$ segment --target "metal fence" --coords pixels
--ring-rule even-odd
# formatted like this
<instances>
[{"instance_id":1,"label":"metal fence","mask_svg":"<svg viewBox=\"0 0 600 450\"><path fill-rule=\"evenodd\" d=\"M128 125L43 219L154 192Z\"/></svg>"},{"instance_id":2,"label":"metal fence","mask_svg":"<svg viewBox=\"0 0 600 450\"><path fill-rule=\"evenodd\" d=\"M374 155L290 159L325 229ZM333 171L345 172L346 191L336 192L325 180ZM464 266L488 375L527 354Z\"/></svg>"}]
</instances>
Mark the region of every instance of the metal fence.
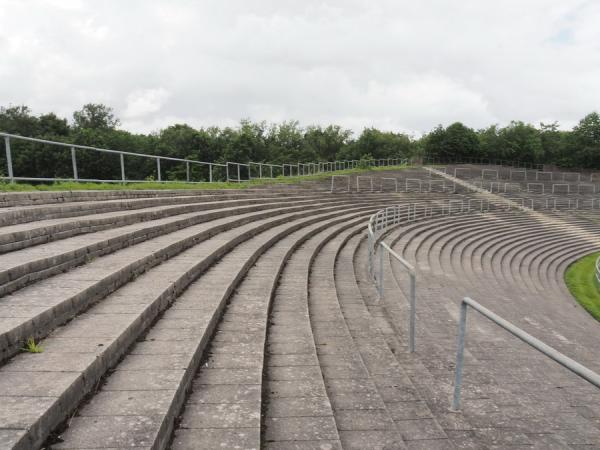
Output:
<instances>
[{"instance_id":1,"label":"metal fence","mask_svg":"<svg viewBox=\"0 0 600 450\"><path fill-rule=\"evenodd\" d=\"M27 137L1 132L0 137L4 138L6 166L6 175L0 178L12 181L38 181L45 182L68 181L120 183L126 182L130 183L145 182L149 179L132 179L128 177L125 161L126 157L154 161L155 168L149 177L157 176L153 181L162 182L183 181L193 183L209 183L221 181L232 182L241 182L256 179L310 175L362 167L377 167L403 165L408 163L407 159L394 158L361 160L322 161L318 162L273 164L262 162L210 162L101 148ZM51 151L65 149L70 150L70 177L58 177L26 176L15 174L13 160L16 151L11 144L20 141L41 144L52 147ZM78 154L89 151L100 154L111 154L118 158L121 177L104 179L85 177L80 177L81 168L78 164ZM164 168L160 164L166 162L180 164L185 167L185 179L174 180L165 178ZM202 167L206 169L206 175L201 179L193 179L193 167Z\"/></svg>"},{"instance_id":2,"label":"metal fence","mask_svg":"<svg viewBox=\"0 0 600 450\"><path fill-rule=\"evenodd\" d=\"M517 203L524 210L587 210L600 209L600 199L595 197L595 186L588 183L570 184L559 184L563 186L569 186L564 194L558 193L556 188L554 194L547 192L551 189L544 189L544 183L535 183L523 182L528 189L516 182L502 183L498 181L472 180L462 180L441 170L425 167L431 177L435 175L447 179L450 184L450 192L458 193L457 186L462 187L466 193L485 193L498 194L498 198L502 198ZM558 184L550 183L550 186L559 186ZM582 192L582 187L589 192Z\"/></svg>"},{"instance_id":3,"label":"metal fence","mask_svg":"<svg viewBox=\"0 0 600 450\"><path fill-rule=\"evenodd\" d=\"M423 158L423 164L436 164L434 165L445 164L453 165L460 164L481 164L523 168L528 168L532 169L543 170L543 164L538 164L530 162L508 160L500 159L478 158L468 158L456 159L450 158L432 157L425 155Z\"/></svg>"},{"instance_id":4,"label":"metal fence","mask_svg":"<svg viewBox=\"0 0 600 450\"><path fill-rule=\"evenodd\" d=\"M455 375L454 391L452 403L452 410L458 410L460 407L460 401L462 382L462 375L464 364L464 353L466 329L467 309L469 306L494 323L507 331L548 357L595 386L600 388L600 375L594 372L527 333L470 298L465 297L461 303L460 308L460 313L456 362Z\"/></svg>"},{"instance_id":5,"label":"metal fence","mask_svg":"<svg viewBox=\"0 0 600 450\"><path fill-rule=\"evenodd\" d=\"M429 218L440 215L464 214L473 212L481 213L494 209L512 209L505 204L496 204L486 199L450 199L434 203L417 202L401 205L395 205L378 211L370 217L367 228L368 252L368 270L371 277L377 284L379 296L383 298L384 288L384 254L388 254L399 262L407 271L410 277L409 298L410 309L409 324L409 347L411 353L415 351L416 296L416 272L414 267L395 252L391 248L388 244L380 240L384 234L394 226L404 223L414 222L420 218ZM379 247L379 270L375 272L374 265L375 252Z\"/></svg>"},{"instance_id":6,"label":"metal fence","mask_svg":"<svg viewBox=\"0 0 600 450\"><path fill-rule=\"evenodd\" d=\"M410 281L409 302L410 306L409 319L409 352L415 352L416 300L417 296L416 287L416 272L414 267L395 252L391 248L387 243L378 240L393 226L403 223L417 220L418 203L413 203L385 208L372 215L369 220L367 229L368 245L368 266L369 274L376 283L380 299L384 293L384 257L386 253L398 261L409 273ZM600 375L571 359L512 324L466 296L461 303L456 360L454 390L451 409L457 411L460 407L466 329L467 307L472 308L494 323L506 330L521 340L595 386L600 388ZM453 214L452 202L461 202L460 208L456 211L465 212L465 203L461 200L449 200L447 207L441 204L441 213ZM433 217L435 208L421 205L423 214L419 217ZM379 269L376 274L373 265L373 260L375 256L375 248L379 246ZM600 256L596 261L596 278L600 283ZM473 210L470 202L466 202L466 212ZM488 211L492 205L488 204Z\"/></svg>"}]
</instances>

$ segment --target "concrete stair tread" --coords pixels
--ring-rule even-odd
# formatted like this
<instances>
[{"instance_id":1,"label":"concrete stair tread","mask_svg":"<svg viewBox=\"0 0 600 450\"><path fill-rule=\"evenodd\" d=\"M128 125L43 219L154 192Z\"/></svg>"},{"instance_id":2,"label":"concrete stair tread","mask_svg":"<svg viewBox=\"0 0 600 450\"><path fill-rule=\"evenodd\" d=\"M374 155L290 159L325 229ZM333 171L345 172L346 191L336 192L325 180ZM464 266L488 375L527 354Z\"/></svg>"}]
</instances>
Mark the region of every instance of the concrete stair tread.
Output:
<instances>
[{"instance_id":1,"label":"concrete stair tread","mask_svg":"<svg viewBox=\"0 0 600 450\"><path fill-rule=\"evenodd\" d=\"M50 219L42 219L30 222L0 227L0 251L5 252L19 249L50 241L85 233L96 231L109 227L113 228L119 226L187 213L254 204L281 201L280 199L266 197L260 198L222 200L214 199L207 201L201 197L189 199L196 201L189 203L181 203L147 207L131 210L122 210L89 214L81 216ZM289 197L290 201L301 202L302 198Z\"/></svg>"},{"instance_id":2,"label":"concrete stair tread","mask_svg":"<svg viewBox=\"0 0 600 450\"><path fill-rule=\"evenodd\" d=\"M64 437L65 443L58 445L71 448L70 442L105 440L112 432L110 427L104 431L96 429L94 418L98 415L111 416L118 422L121 415L132 415L151 418L160 415L172 424L183 398L180 392L178 401L175 391L155 391L133 392L127 398L127 386L139 386L139 381L148 379L147 373L138 370L165 370L170 372L177 367L179 376L190 378L198 366L202 348L206 343L206 336L214 325L215 312L220 310L232 287L236 286L235 279L244 274L245 254L262 251L262 247L274 236L293 227L288 224L274 228L238 246L188 288L176 301L177 309L170 308L153 326L144 341L138 343L117 367L117 372L130 372L129 377L113 380L110 376L100 398L94 397L89 405L80 412L78 423L69 428ZM273 247L261 256L248 273L245 280L237 287L230 304L236 304L236 299L244 305L246 313L225 314L224 321L217 325L210 357L202 368L196 383L200 385L220 386L227 383L227 377L238 368L245 374L242 379L235 378L236 385L246 379L250 387L261 383L262 354L258 353L248 355L221 350L219 343L234 341L239 331L244 331L243 338L251 337L253 342L260 341L260 334L264 338L269 297L267 286L275 282L277 267L287 252L285 242L294 240L307 231L303 230L283 238L282 247ZM260 401L244 402L239 404L221 403L209 415L192 397L188 400L194 404L194 414L186 421L185 414L180 425L185 428L242 428L260 428ZM162 329L180 332L192 327L191 339L182 342L169 340L169 335L160 337ZM148 439L152 442L158 441L161 421L147 424ZM220 371L219 380L203 377L203 372ZM210 315L210 319L197 324L199 313ZM262 318L248 326L248 315ZM165 401L146 401L158 394ZM185 390L186 382L181 378L178 390ZM132 405L129 398L141 398ZM258 281L261 285L258 289L251 285ZM322 226L318 223L307 228ZM206 285L214 287L207 291ZM193 311L193 318L188 316Z\"/></svg>"},{"instance_id":3,"label":"concrete stair tread","mask_svg":"<svg viewBox=\"0 0 600 450\"><path fill-rule=\"evenodd\" d=\"M222 247L231 247L230 241L235 242L234 238L240 236L244 228L249 231L257 228L258 223L251 223L223 234L231 237L221 236L224 241L210 240L202 242L185 252L179 257L175 257L164 263L161 268L173 267L174 271L163 271L158 275L151 270L124 287L133 290L140 286L146 294L138 298L138 302L147 302L151 304L145 310L145 314L124 314L120 325L110 321L114 314L94 314L94 306L87 312L79 316L66 326L52 333L50 339L64 337L72 340L80 337L89 343L90 335L100 338L111 338L110 345L100 341L101 347L100 353L91 345L85 346L91 353L71 353L67 352L57 357L51 351L36 355L20 355L14 358L1 369L0 373L9 372L15 369L22 373L24 367L32 368L25 357L40 356L47 360L47 373L53 368L64 370L66 362L70 362L75 370L87 369L86 383L94 383L118 358L145 327L150 324L158 312L166 307L171 293L171 302L177 290L181 290L186 283L178 282L182 286L175 290L173 284L176 279L184 280L190 269L211 263L208 257ZM115 302L131 303L131 297L125 296L115 296ZM34 408L35 418L40 417L44 413L51 416L52 413ZM86 387L77 385L76 389L80 394L89 391L91 385ZM41 358L34 367L43 368ZM131 332L131 327L137 324L138 332ZM182 336L187 335L178 329L172 330ZM101 303L112 301L111 295ZM172 272L179 273L179 277L173 278ZM169 334L169 330L162 332L166 338ZM111 358L100 355L111 353ZM276 221L272 219L265 219L263 222ZM187 334L195 335L191 329ZM156 282L162 279L162 283ZM60 413L54 413L60 417Z\"/></svg>"},{"instance_id":4,"label":"concrete stair tread","mask_svg":"<svg viewBox=\"0 0 600 450\"><path fill-rule=\"evenodd\" d=\"M208 238L214 233L241 225L248 219L261 217L261 213L247 213L206 222L164 235L115 252L97 259L81 267L39 282L0 299L0 315L4 320L2 344L3 351L7 354L29 336L40 337L78 312L125 283L133 276L158 263L164 258L184 250L188 247ZM154 269L156 274L168 269L164 266ZM125 292L131 289L125 288Z\"/></svg>"}]
</instances>

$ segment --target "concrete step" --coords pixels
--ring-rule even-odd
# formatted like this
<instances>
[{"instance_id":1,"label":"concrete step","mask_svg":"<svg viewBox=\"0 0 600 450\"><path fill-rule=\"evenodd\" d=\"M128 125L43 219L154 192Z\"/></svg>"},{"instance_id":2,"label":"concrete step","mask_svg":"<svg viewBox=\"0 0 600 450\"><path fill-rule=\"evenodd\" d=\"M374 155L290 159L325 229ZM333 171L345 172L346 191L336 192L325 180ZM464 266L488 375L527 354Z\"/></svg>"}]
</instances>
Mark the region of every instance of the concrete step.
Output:
<instances>
[{"instance_id":1,"label":"concrete step","mask_svg":"<svg viewBox=\"0 0 600 450\"><path fill-rule=\"evenodd\" d=\"M19 354L0 369L0 383L5 386L0 392L11 392L5 398L8 412L16 408L0 427L14 429L14 433L5 438L21 442L25 449L40 443L48 432L61 422L73 409L85 394L91 390L108 368L112 367L138 337L183 289L212 264L241 242L271 227L315 214L310 210L303 213L278 214L275 218L260 219L221 233L215 238L204 241L140 276L64 326L56 330L44 341L45 351L41 354ZM53 395L40 399L39 394L50 385L54 385ZM36 379L40 390L33 392L27 380ZM26 384L15 386L17 380L23 380ZM334 210L331 215L339 215Z\"/></svg>"},{"instance_id":2,"label":"concrete step","mask_svg":"<svg viewBox=\"0 0 600 450\"><path fill-rule=\"evenodd\" d=\"M367 255L365 245L359 255L360 242L364 243L364 235L356 235L350 239L338 254L335 272L336 285L341 309L354 339L360 342L359 348L369 372L389 386L383 391L382 399L403 439L409 448L450 449L455 447L431 411L416 387L404 369L403 361L399 361L396 355L407 351L406 345L397 336L385 313L382 302L377 299L376 291L370 283L362 283L357 279L355 267L361 263L366 270L366 260L360 260Z\"/></svg>"},{"instance_id":3,"label":"concrete step","mask_svg":"<svg viewBox=\"0 0 600 450\"><path fill-rule=\"evenodd\" d=\"M266 382L268 395L267 400L265 430L266 448L341 448L338 417L334 415L331 399L323 381L324 374L327 368L321 365L317 355L318 339L309 311L309 296L314 270L314 263L319 257L320 250L346 229L355 230L350 222L342 227L324 231L307 242L294 254L284 270L275 297L271 324L268 337L267 377ZM364 229L364 223L357 227Z\"/></svg>"},{"instance_id":4,"label":"concrete step","mask_svg":"<svg viewBox=\"0 0 600 450\"><path fill-rule=\"evenodd\" d=\"M231 384L236 380L253 378L252 383L260 382L262 353L242 354L232 358L231 347L237 343L259 349L264 348L269 292L264 290L265 277L276 276L278 268L269 266L271 253L279 251L281 240L301 238L297 233L310 233L312 228L335 223L358 215L353 213L339 217L330 213L295 221L290 221L265 231L234 248L187 289L151 328L148 333L117 366L115 372L106 379L106 388L97 393L72 422L57 448L82 448L99 441L110 442L118 446L127 446L140 439L151 447L162 448L168 443L174 421L179 412L213 330L214 334L210 356L202 366L198 383L214 385ZM210 411L203 415L200 405L193 408L196 413L188 420L199 428L235 428L231 414L244 422L240 427L246 430L229 430L236 437L240 431L247 434L248 438L260 436L260 403L245 404L242 416L232 410L237 408L224 402L217 406L210 404ZM113 428L123 426L124 415L132 418L143 427L143 437L129 435L122 441L114 437ZM165 393L161 382L166 374L170 374L169 380L178 387ZM217 443L211 430L205 430L204 442ZM222 322L217 323L228 298L230 302ZM185 368L174 373L170 366L176 360L177 367ZM174 336L174 329L186 337ZM234 367L242 358L243 367ZM249 297L243 293L253 292L255 297ZM252 422L257 431L248 429ZM184 414L182 427L187 428ZM235 311L236 305L245 312ZM139 400L132 405L131 398ZM156 400L147 403L148 398ZM223 433L216 433L223 439Z\"/></svg>"},{"instance_id":5,"label":"concrete step","mask_svg":"<svg viewBox=\"0 0 600 450\"><path fill-rule=\"evenodd\" d=\"M151 196L147 198L141 197L137 198L109 199L90 200L82 201L64 202L57 204L39 204L31 206L18 205L9 207L0 208L0 225L5 226L33 222L33 221L66 218L120 211L133 211L146 208L195 203L205 203L213 201L221 202L225 201L266 197L275 197L275 194L269 195L265 192L261 194L253 194L249 192L231 191L227 194L215 195L189 195Z\"/></svg>"},{"instance_id":6,"label":"concrete step","mask_svg":"<svg viewBox=\"0 0 600 450\"><path fill-rule=\"evenodd\" d=\"M307 208L302 206L291 208L274 208L254 213L243 213L244 208L239 208L240 214L213 220L179 230L106 255L73 270L42 281L0 299L0 315L3 325L0 335L0 353L4 360L17 352L29 337L42 338L52 329L70 319L127 282L152 267L190 247L222 231L228 230L252 221ZM360 203L354 202L350 205L340 202L332 204L310 204L314 212L327 210L340 211L350 206L361 207Z\"/></svg>"},{"instance_id":7,"label":"concrete step","mask_svg":"<svg viewBox=\"0 0 600 450\"><path fill-rule=\"evenodd\" d=\"M579 405L593 401L594 396L584 400L575 392L595 392L586 385L527 347L522 345L473 313L469 315L466 375L469 371L470 381L464 385L463 395L467 398L462 405L465 422L455 423L462 428L447 433L452 440L468 437L481 446L489 446L490 440L502 447L516 443L543 448L564 448L578 441L590 444L598 438L598 430L591 429L589 420L571 411L566 413L565 405L571 402ZM462 295L469 295L561 351L595 368L587 348L593 348L595 339L576 331L591 320L569 310L574 307L554 292L541 296L532 293L516 296L506 278L500 278L497 283L504 283L504 288L497 291L489 288L491 278L469 273L470 265L462 263L471 260L472 248L488 253L474 244L467 253L452 250L466 236L475 241L482 234L475 222L471 233L459 232L446 234L444 245L431 243L439 239L434 232L424 245L429 247L428 258L444 261L443 269L453 272L455 278L440 278L440 274L427 271L418 273L418 316L417 351L422 365L433 378L426 396L432 403L431 409L446 429L441 409L442 404L449 405L451 389L458 302ZM527 229L519 236L507 239L512 250L507 253L503 252L502 237L495 240L483 236L482 240L492 242L489 250L498 259L504 253L512 262L507 267L514 269L526 267L541 258L561 258L560 245L543 252L544 245L537 246L535 242L562 242L566 254L578 247L565 244L570 239L563 237L568 228L552 227L534 221L530 224L513 220L513 229ZM541 420L546 423L569 422L568 429L546 432ZM406 324L406 310L395 311L390 309L394 324ZM549 402L548 396L557 386L565 386L566 392L559 393ZM508 415L515 418L502 428L497 425ZM575 427L583 432L575 441L572 431ZM520 271L520 277L530 277L529 270ZM435 335L428 335L423 330L435 330ZM418 377L425 378L421 367ZM537 232L537 241L531 239Z\"/></svg>"},{"instance_id":8,"label":"concrete step","mask_svg":"<svg viewBox=\"0 0 600 450\"><path fill-rule=\"evenodd\" d=\"M32 223L28 222L15 225L0 227L0 254L36 245L77 235L146 221L175 216L181 214L218 209L227 207L246 206L256 204L279 202L283 201L282 197L245 198L241 199L225 200L210 199L206 201L201 197L189 199L195 201L181 204L171 205L170 204L132 210L128 209L114 212L94 213L81 216L52 219L39 219ZM300 203L313 201L319 197L306 197L288 197L286 201Z\"/></svg>"},{"instance_id":9,"label":"concrete step","mask_svg":"<svg viewBox=\"0 0 600 450\"><path fill-rule=\"evenodd\" d=\"M238 206L221 208L213 210L188 213L144 222L77 236L59 241L0 255L0 295L5 295L34 282L82 264L91 259L148 239L213 219L247 212L273 209L286 206L291 210L300 210L310 206L302 203L296 205L283 201L246 206L242 207ZM322 202L336 204L330 198ZM310 207L320 203L316 200ZM336 201L343 204L343 198Z\"/></svg>"},{"instance_id":10,"label":"concrete step","mask_svg":"<svg viewBox=\"0 0 600 450\"><path fill-rule=\"evenodd\" d=\"M271 208L261 211L244 213L249 209L240 207L234 210L211 212L209 217L191 215L190 226L150 239L99 258L83 266L62 274L47 279L0 299L0 314L3 324L0 337L0 351L4 359L15 353L28 337L40 338L53 328L69 319L95 302L124 284L129 280L164 260L217 233L262 218L271 217L291 211L302 210L303 206L290 208ZM320 204L314 204L310 206L318 210ZM193 221L202 222L194 226ZM251 211L257 207L249 207ZM333 208L337 206L324 205ZM345 206L338 204L338 208Z\"/></svg>"},{"instance_id":11,"label":"concrete step","mask_svg":"<svg viewBox=\"0 0 600 450\"><path fill-rule=\"evenodd\" d=\"M340 296L348 293L339 291L336 266L336 256L346 241L361 229L355 229L341 234L325 245L314 260L309 285L309 312L319 360L328 395L331 401L341 441L343 448L352 449L365 448L376 442L376 447L406 448L403 438L401 423L394 420L391 402L397 402L406 392L403 385L402 373L382 338L376 335L367 318L369 313L356 307L355 298L346 298L343 304ZM352 270L351 266L340 267L341 271Z\"/></svg>"}]
</instances>

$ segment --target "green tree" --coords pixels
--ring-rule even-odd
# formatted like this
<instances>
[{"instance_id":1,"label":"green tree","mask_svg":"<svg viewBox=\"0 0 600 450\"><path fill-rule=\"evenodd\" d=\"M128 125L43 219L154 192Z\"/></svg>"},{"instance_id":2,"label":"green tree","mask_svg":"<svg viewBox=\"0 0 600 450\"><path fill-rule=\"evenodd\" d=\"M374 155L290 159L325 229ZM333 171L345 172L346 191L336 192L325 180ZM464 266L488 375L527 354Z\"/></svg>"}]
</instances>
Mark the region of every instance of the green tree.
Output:
<instances>
[{"instance_id":1,"label":"green tree","mask_svg":"<svg viewBox=\"0 0 600 450\"><path fill-rule=\"evenodd\" d=\"M481 156L480 152L479 141L474 130L465 126L461 122L456 122L446 128L443 144L445 152L449 155L455 155L455 157L459 159L478 158Z\"/></svg>"},{"instance_id":2,"label":"green tree","mask_svg":"<svg viewBox=\"0 0 600 450\"><path fill-rule=\"evenodd\" d=\"M500 129L499 134L505 154L504 158L512 161L531 162L537 162L542 160L543 154L542 142L539 131L533 126L520 121L511 121L507 127Z\"/></svg>"},{"instance_id":3,"label":"green tree","mask_svg":"<svg viewBox=\"0 0 600 450\"><path fill-rule=\"evenodd\" d=\"M427 157L434 158L438 158L444 161L460 161L469 158L478 158L481 156L480 151L479 140L474 130L465 126L461 122L456 122L444 129L442 125L438 125L437 127L424 137L425 141L424 149Z\"/></svg>"},{"instance_id":4,"label":"green tree","mask_svg":"<svg viewBox=\"0 0 600 450\"><path fill-rule=\"evenodd\" d=\"M39 119L33 115L29 107L23 105L18 106L0 107L0 131L13 134L17 134L25 136L34 137L38 136L39 128Z\"/></svg>"},{"instance_id":5,"label":"green tree","mask_svg":"<svg viewBox=\"0 0 600 450\"><path fill-rule=\"evenodd\" d=\"M413 149L413 145L409 136L401 133L383 132L374 128L365 128L359 137L354 141L350 143L344 151L339 154L344 159L364 159L365 155L370 155L375 159L402 158L411 156Z\"/></svg>"},{"instance_id":6,"label":"green tree","mask_svg":"<svg viewBox=\"0 0 600 450\"><path fill-rule=\"evenodd\" d=\"M482 157L492 161L502 159L505 157L502 141L499 135L499 126L495 124L483 129L479 130L477 134L479 139L480 151Z\"/></svg>"},{"instance_id":7,"label":"green tree","mask_svg":"<svg viewBox=\"0 0 600 450\"><path fill-rule=\"evenodd\" d=\"M423 136L421 140L424 151L424 156L432 160L442 159L443 161L449 157L446 153L443 145L445 137L445 130L442 125L439 125L430 132Z\"/></svg>"},{"instance_id":8,"label":"green tree","mask_svg":"<svg viewBox=\"0 0 600 450\"><path fill-rule=\"evenodd\" d=\"M87 129L106 130L114 129L120 125L120 120L114 116L113 108L100 104L88 103L82 107L82 109L73 113L73 122L75 128Z\"/></svg>"},{"instance_id":9,"label":"green tree","mask_svg":"<svg viewBox=\"0 0 600 450\"><path fill-rule=\"evenodd\" d=\"M584 117L574 128L568 141L568 150L573 156L572 163L576 166L581 167L600 168L600 115L596 112L592 112Z\"/></svg>"},{"instance_id":10,"label":"green tree","mask_svg":"<svg viewBox=\"0 0 600 450\"><path fill-rule=\"evenodd\" d=\"M310 152L316 155L319 160L324 161L334 161L343 148L346 146L352 134L351 130L344 129L337 125L330 125L324 128L320 126L310 126L305 130L304 137L305 145Z\"/></svg>"},{"instance_id":11,"label":"green tree","mask_svg":"<svg viewBox=\"0 0 600 450\"><path fill-rule=\"evenodd\" d=\"M542 148L542 155L541 160L548 164L553 163L557 163L564 157L563 152L564 152L565 138L564 140L565 133L559 130L559 125L556 121L550 124L540 123L539 129Z\"/></svg>"}]
</instances>

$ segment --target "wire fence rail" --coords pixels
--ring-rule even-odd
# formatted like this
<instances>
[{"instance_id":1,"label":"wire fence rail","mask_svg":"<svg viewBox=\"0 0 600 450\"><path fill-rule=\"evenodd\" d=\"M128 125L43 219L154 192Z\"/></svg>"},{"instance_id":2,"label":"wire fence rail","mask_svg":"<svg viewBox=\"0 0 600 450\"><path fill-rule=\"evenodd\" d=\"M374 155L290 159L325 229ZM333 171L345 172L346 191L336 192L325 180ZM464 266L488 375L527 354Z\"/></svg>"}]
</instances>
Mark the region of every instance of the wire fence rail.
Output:
<instances>
[{"instance_id":1,"label":"wire fence rail","mask_svg":"<svg viewBox=\"0 0 600 450\"><path fill-rule=\"evenodd\" d=\"M272 179L278 177L304 176L363 167L375 167L394 166L408 163L407 159L398 158L304 162L275 164L263 162L212 162L118 150L95 147L28 137L0 132L0 138L4 139L6 170L6 174L0 178L11 182L20 181L50 182L63 181L117 183L135 183L151 181L163 183L182 181L192 183L241 182L257 179ZM29 142L51 147L53 152L66 149L70 151L70 168L61 167L61 171L69 171L72 176L26 176L15 174L14 157L16 153L14 142ZM111 154L118 158L119 177L107 178L81 176L81 155L85 152L94 152L94 154ZM129 179L126 167L126 159L140 158L146 161L154 161L155 168L149 176L156 179ZM164 166L167 162L185 167L185 176L180 179L165 179ZM194 167L202 167L205 174L199 179L194 179L193 171Z\"/></svg>"}]
</instances>

